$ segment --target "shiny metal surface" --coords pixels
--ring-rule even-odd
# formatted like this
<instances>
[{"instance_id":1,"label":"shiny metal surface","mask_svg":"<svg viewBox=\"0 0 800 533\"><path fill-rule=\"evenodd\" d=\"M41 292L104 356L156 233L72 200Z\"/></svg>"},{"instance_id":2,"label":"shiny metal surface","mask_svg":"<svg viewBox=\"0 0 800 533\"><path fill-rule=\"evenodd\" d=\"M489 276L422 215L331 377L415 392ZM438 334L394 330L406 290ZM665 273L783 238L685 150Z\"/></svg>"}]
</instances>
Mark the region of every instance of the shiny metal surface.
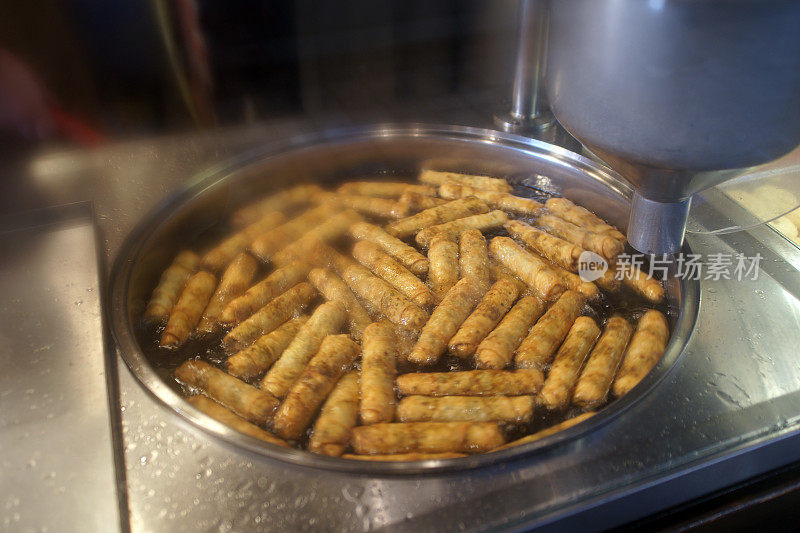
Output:
<instances>
[{"instance_id":1,"label":"shiny metal surface","mask_svg":"<svg viewBox=\"0 0 800 533\"><path fill-rule=\"evenodd\" d=\"M364 530L390 526L401 531L517 530L536 525L548 530L602 529L615 526L689 500L800 459L800 363L796 357L800 326L799 252L772 229L764 227L732 236L691 235L686 238L695 253L762 253L763 274L756 282L702 280L698 323L680 360L647 397L596 431L528 458L463 473L444 473L413 477L324 472L241 451L195 427L155 401L119 360L120 399L131 528L135 531ZM284 122L243 129L128 143L97 151L52 154L35 159L27 176L46 205L81 199L93 200L106 258L113 258L135 223L196 172L222 158L316 127L303 122Z\"/></svg>"},{"instance_id":2,"label":"shiny metal surface","mask_svg":"<svg viewBox=\"0 0 800 533\"><path fill-rule=\"evenodd\" d=\"M639 220L637 224L630 225L627 237L630 244L634 249L647 254L675 253L680 250L683 243L686 222L689 213L691 202L690 198L674 202L658 202L649 200L636 191L632 198L630 220Z\"/></svg>"},{"instance_id":3,"label":"shiny metal surface","mask_svg":"<svg viewBox=\"0 0 800 533\"><path fill-rule=\"evenodd\" d=\"M548 95L555 117L573 135L634 184L644 198L663 203L683 201L696 192L726 180L736 173L729 170L768 162L800 145L800 75L800 39L796 38L800 20L800 4L790 0L752 2L745 0L712 0L706 1L666 0L657 2L602 0L561 0L552 3L548 50ZM661 214L656 212L631 219L631 227L638 233L637 226ZM678 250L664 241L656 252L672 253ZM666 218L658 224L686 224Z\"/></svg>"},{"instance_id":4,"label":"shiny metal surface","mask_svg":"<svg viewBox=\"0 0 800 533\"><path fill-rule=\"evenodd\" d=\"M111 278L109 303L111 328L125 361L140 381L160 400L194 423L248 450L301 465L366 473L411 473L435 470L460 470L485 466L548 449L602 425L635 403L675 363L692 328L697 310L697 291L691 282L667 284L668 296L675 311L673 325L675 332L662 363L640 387L584 423L546 439L496 453L475 455L463 459L400 463L362 462L316 455L297 450L268 445L222 425L190 405L167 384L145 356L133 330L161 272L167 267L178 243L187 242L217 220L224 220L231 209L283 185L282 178L322 180L384 172L415 175L423 168L459 169L482 174L508 176L521 186L563 193L610 219L624 220L630 191L627 184L586 158L542 142L482 129L416 125L364 128L316 135L258 150L227 162L201 176L133 230L119 252Z\"/></svg>"},{"instance_id":5,"label":"shiny metal surface","mask_svg":"<svg viewBox=\"0 0 800 533\"><path fill-rule=\"evenodd\" d=\"M105 349L101 316L98 258L91 208L87 203L36 212L14 228L0 227L0 356L0 478L3 488L0 495L1 531L112 531L120 529L120 505L115 464L115 447L120 458L119 442L114 442L112 431L119 432L116 390L113 386L115 413L110 413Z\"/></svg>"}]
</instances>

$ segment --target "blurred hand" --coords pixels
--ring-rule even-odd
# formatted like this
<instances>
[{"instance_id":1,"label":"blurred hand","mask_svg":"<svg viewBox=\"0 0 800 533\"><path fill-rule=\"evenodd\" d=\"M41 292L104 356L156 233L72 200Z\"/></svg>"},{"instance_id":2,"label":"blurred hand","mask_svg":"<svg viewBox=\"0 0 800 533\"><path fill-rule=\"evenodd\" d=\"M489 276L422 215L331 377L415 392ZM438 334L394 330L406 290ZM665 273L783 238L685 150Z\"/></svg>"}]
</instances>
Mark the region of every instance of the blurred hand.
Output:
<instances>
[{"instance_id":1,"label":"blurred hand","mask_svg":"<svg viewBox=\"0 0 800 533\"><path fill-rule=\"evenodd\" d=\"M43 82L29 66L8 51L0 49L0 130L8 130L17 133L28 140L43 140L52 137L56 132L54 121L48 107L50 96Z\"/></svg>"}]
</instances>

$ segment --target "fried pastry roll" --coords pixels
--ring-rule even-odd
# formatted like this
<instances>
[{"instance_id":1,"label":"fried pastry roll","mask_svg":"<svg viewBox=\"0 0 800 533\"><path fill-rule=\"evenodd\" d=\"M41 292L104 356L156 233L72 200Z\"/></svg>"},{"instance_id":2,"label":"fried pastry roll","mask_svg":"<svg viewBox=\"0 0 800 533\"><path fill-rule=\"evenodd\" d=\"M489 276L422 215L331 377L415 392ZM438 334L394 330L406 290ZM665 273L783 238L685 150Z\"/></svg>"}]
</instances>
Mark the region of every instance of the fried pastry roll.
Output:
<instances>
[{"instance_id":1,"label":"fried pastry roll","mask_svg":"<svg viewBox=\"0 0 800 533\"><path fill-rule=\"evenodd\" d=\"M602 289L608 292L615 292L620 289L622 282L616 278L616 273L613 266L609 266L602 276L594 281L595 284Z\"/></svg>"},{"instance_id":2,"label":"fried pastry roll","mask_svg":"<svg viewBox=\"0 0 800 533\"><path fill-rule=\"evenodd\" d=\"M307 321L300 328L291 342L260 382L260 388L268 392L277 398L283 398L287 393L319 349L324 339L339 332L347 317L345 306L340 302L326 302L318 307Z\"/></svg>"},{"instance_id":3,"label":"fried pastry roll","mask_svg":"<svg viewBox=\"0 0 800 533\"><path fill-rule=\"evenodd\" d=\"M217 329L222 321L221 314L228 304L241 295L249 288L258 269L258 261L248 254L243 252L234 259L222 275L220 282L203 314L202 319L197 329L205 333L211 333Z\"/></svg>"},{"instance_id":4,"label":"fried pastry roll","mask_svg":"<svg viewBox=\"0 0 800 533\"><path fill-rule=\"evenodd\" d=\"M321 189L316 184L306 184L297 186L276 193L268 197L237 210L233 215L231 220L234 225L241 227L249 224L257 220L266 213L273 211L280 211L304 204L309 203Z\"/></svg>"},{"instance_id":5,"label":"fried pastry roll","mask_svg":"<svg viewBox=\"0 0 800 533\"><path fill-rule=\"evenodd\" d=\"M517 220L511 220L503 226L511 236L522 242L529 248L538 254L546 258L555 264L573 273L578 272L578 261L583 249L571 243Z\"/></svg>"},{"instance_id":6,"label":"fried pastry roll","mask_svg":"<svg viewBox=\"0 0 800 533\"><path fill-rule=\"evenodd\" d=\"M224 324L238 324L266 305L274 298L291 287L304 280L310 268L308 264L301 262L293 262L275 270L264 279L248 289L240 296L235 298L227 304L220 314L219 320Z\"/></svg>"},{"instance_id":7,"label":"fried pastry roll","mask_svg":"<svg viewBox=\"0 0 800 533\"><path fill-rule=\"evenodd\" d=\"M606 398L632 332L632 327L627 320L619 316L613 316L607 322L602 335L592 351L576 385L573 397L573 403L580 406L590 408L598 406L604 402Z\"/></svg>"},{"instance_id":8,"label":"fried pastry roll","mask_svg":"<svg viewBox=\"0 0 800 533\"><path fill-rule=\"evenodd\" d=\"M586 359L600 335L600 330L592 318L581 316L576 319L556 355L541 391L539 397L544 406L552 410L559 410L564 409L569 405L572 393Z\"/></svg>"},{"instance_id":9,"label":"fried pastry roll","mask_svg":"<svg viewBox=\"0 0 800 533\"><path fill-rule=\"evenodd\" d=\"M492 422L417 422L415 423L386 423L357 427L353 429L352 446L356 454L392 454L457 452L464 453L479 453L491 450L503 444L505 440L499 426Z\"/></svg>"},{"instance_id":10,"label":"fried pastry roll","mask_svg":"<svg viewBox=\"0 0 800 533\"><path fill-rule=\"evenodd\" d=\"M596 413L591 412L587 412L545 429L513 441L498 448L494 451L497 451L537 441L569 428L587 419Z\"/></svg>"},{"instance_id":11,"label":"fried pastry roll","mask_svg":"<svg viewBox=\"0 0 800 533\"><path fill-rule=\"evenodd\" d=\"M459 248L454 239L438 236L432 240L428 253L428 258L429 264L428 279L434 293L438 299L443 298L446 293L456 284L459 278L459 265L458 254Z\"/></svg>"},{"instance_id":12,"label":"fried pastry roll","mask_svg":"<svg viewBox=\"0 0 800 533\"><path fill-rule=\"evenodd\" d=\"M395 405L394 381L396 374L397 346L398 342L393 326L386 322L377 322L368 326L364 332L362 347L361 380L360 385L361 402L359 411L362 424L371 424L383 422L390 422L394 419Z\"/></svg>"},{"instance_id":13,"label":"fried pastry roll","mask_svg":"<svg viewBox=\"0 0 800 533\"><path fill-rule=\"evenodd\" d=\"M357 341L361 341L364 329L372 322L370 316L344 281L333 272L327 269L314 269L307 275L312 284L326 300L342 302L347 310L350 335Z\"/></svg>"},{"instance_id":14,"label":"fried pastry roll","mask_svg":"<svg viewBox=\"0 0 800 533\"><path fill-rule=\"evenodd\" d=\"M660 282L634 265L627 265L623 274L623 282L629 287L652 303L659 303L664 299L665 293L664 288Z\"/></svg>"},{"instance_id":15,"label":"fried pastry roll","mask_svg":"<svg viewBox=\"0 0 800 533\"><path fill-rule=\"evenodd\" d=\"M271 259L275 265L282 266L296 260L303 260L321 242L325 243L333 241L346 234L352 225L361 221L361 216L353 210L345 210L327 219L304 234L296 241L290 244L274 254Z\"/></svg>"},{"instance_id":16,"label":"fried pastry roll","mask_svg":"<svg viewBox=\"0 0 800 533\"><path fill-rule=\"evenodd\" d=\"M350 235L357 240L367 240L373 242L379 246L390 255L395 258L413 273L418 276L426 275L428 271L428 259L414 248L389 234L381 228L372 224L366 223L359 223L353 225L350 229Z\"/></svg>"},{"instance_id":17,"label":"fried pastry roll","mask_svg":"<svg viewBox=\"0 0 800 533\"><path fill-rule=\"evenodd\" d=\"M420 307L428 308L434 305L436 300L430 289L416 276L373 243L368 241L359 241L354 246L352 251L353 255L359 262L399 291Z\"/></svg>"},{"instance_id":18,"label":"fried pastry roll","mask_svg":"<svg viewBox=\"0 0 800 533\"><path fill-rule=\"evenodd\" d=\"M475 352L475 359L477 367L483 369L503 369L512 362L514 353L528 333L531 327L542 314L545 308L541 300L533 296L524 296L514 305L501 321L478 346Z\"/></svg>"},{"instance_id":19,"label":"fried pastry roll","mask_svg":"<svg viewBox=\"0 0 800 533\"><path fill-rule=\"evenodd\" d=\"M407 396L400 401L397 407L397 420L403 422L446 422L457 421L490 422L494 421L517 424L527 423L533 415L535 400L533 396L488 396L484 397L470 396L448 396L440 397L418 396Z\"/></svg>"},{"instance_id":20,"label":"fried pastry roll","mask_svg":"<svg viewBox=\"0 0 800 533\"><path fill-rule=\"evenodd\" d=\"M360 265L354 264L344 271L343 278L350 288L354 292L393 323L411 329L419 329L428 319L428 313L414 303L393 287Z\"/></svg>"},{"instance_id":21,"label":"fried pastry roll","mask_svg":"<svg viewBox=\"0 0 800 533\"><path fill-rule=\"evenodd\" d=\"M510 281L516 284L521 294L527 294L531 291L524 282L496 260L494 258L490 257L488 262L491 278L494 282L502 280Z\"/></svg>"},{"instance_id":22,"label":"fried pastry roll","mask_svg":"<svg viewBox=\"0 0 800 533\"><path fill-rule=\"evenodd\" d=\"M561 267L551 263L548 264L559 276L568 290L573 290L578 292L585 296L588 300L595 300L601 297L601 292L595 283L583 280L580 276Z\"/></svg>"},{"instance_id":23,"label":"fried pastry roll","mask_svg":"<svg viewBox=\"0 0 800 533\"><path fill-rule=\"evenodd\" d=\"M469 216L441 224L428 227L416 234L415 240L420 246L427 247L430 243L435 234L439 234L453 238L455 238L465 231L472 229L486 231L495 228L501 227L509 220L505 212L498 210L494 210L487 213Z\"/></svg>"},{"instance_id":24,"label":"fried pastry roll","mask_svg":"<svg viewBox=\"0 0 800 533\"><path fill-rule=\"evenodd\" d=\"M327 335L316 353L294 383L276 413L273 422L273 429L277 435L287 439L295 440L301 437L319 407L340 379L353 364L359 352L359 346L346 335ZM357 409L351 404L348 409L349 415L356 419ZM357 383L354 391L358 393Z\"/></svg>"},{"instance_id":25,"label":"fried pastry roll","mask_svg":"<svg viewBox=\"0 0 800 533\"><path fill-rule=\"evenodd\" d=\"M625 242L626 238L618 229L613 226L608 224L585 208L577 205L565 198L552 198L547 201L545 205L550 212L563 219L576 225L581 226L594 233L606 234L617 240Z\"/></svg>"},{"instance_id":26,"label":"fried pastry roll","mask_svg":"<svg viewBox=\"0 0 800 533\"><path fill-rule=\"evenodd\" d=\"M535 369L521 369L513 371L493 370L478 370L432 373L410 373L397 376L396 383L398 390L404 395L421 395L437 397L446 396L487 396L502 395L511 396L536 394L540 389L544 380L543 374Z\"/></svg>"},{"instance_id":27,"label":"fried pastry roll","mask_svg":"<svg viewBox=\"0 0 800 533\"><path fill-rule=\"evenodd\" d=\"M333 193L326 192L318 194L318 200L331 203L338 206L351 209L364 214L380 218L402 218L401 212L404 208L397 200L385 198L338 193Z\"/></svg>"},{"instance_id":28,"label":"fried pastry roll","mask_svg":"<svg viewBox=\"0 0 800 533\"><path fill-rule=\"evenodd\" d=\"M343 183L337 189L337 193L366 196L385 198L393 198L400 197L404 194L409 193L418 194L429 197L436 196L437 192L435 187L429 185L425 185L402 182L372 181L357 181Z\"/></svg>"},{"instance_id":29,"label":"fried pastry roll","mask_svg":"<svg viewBox=\"0 0 800 533\"><path fill-rule=\"evenodd\" d=\"M515 356L515 364L517 368L535 368L544 371L567 334L570 328L579 315L585 303L585 298L579 293L575 291L566 291L544 314L534 325L527 336L520 345Z\"/></svg>"},{"instance_id":30,"label":"fried pastry roll","mask_svg":"<svg viewBox=\"0 0 800 533\"><path fill-rule=\"evenodd\" d=\"M157 285L152 294L144 313L144 318L149 321L160 322L166 322L173 307L182 289L200 263L200 256L189 250L184 250L177 255L169 266L162 274Z\"/></svg>"},{"instance_id":31,"label":"fried pastry roll","mask_svg":"<svg viewBox=\"0 0 800 533\"><path fill-rule=\"evenodd\" d=\"M639 320L632 338L625 354L613 385L613 394L618 397L622 396L631 390L656 364L662 356L669 338L669 331L666 319L661 312L654 310L648 310Z\"/></svg>"},{"instance_id":32,"label":"fried pastry roll","mask_svg":"<svg viewBox=\"0 0 800 533\"><path fill-rule=\"evenodd\" d=\"M525 282L534 292L538 296L546 301L554 299L566 290L566 286L558 273L544 260L526 251L511 239L506 237L496 237L491 240L489 247L491 255L495 259Z\"/></svg>"},{"instance_id":33,"label":"fried pastry roll","mask_svg":"<svg viewBox=\"0 0 800 533\"><path fill-rule=\"evenodd\" d=\"M471 175L459 173L430 170L422 170L419 176L419 181L428 184L438 186L451 182L472 187L479 189L502 192L511 192L511 185L504 179L478 175Z\"/></svg>"},{"instance_id":34,"label":"fried pastry roll","mask_svg":"<svg viewBox=\"0 0 800 533\"><path fill-rule=\"evenodd\" d=\"M350 442L353 428L357 425L359 408L359 375L357 371L350 371L339 380L323 405L319 415L313 427L313 431L309 439L308 448L310 452L331 456L340 456L347 448Z\"/></svg>"},{"instance_id":35,"label":"fried pastry roll","mask_svg":"<svg viewBox=\"0 0 800 533\"><path fill-rule=\"evenodd\" d=\"M252 343L259 337L272 331L308 306L317 294L314 288L306 282L301 282L293 286L278 296L233 329L224 337L222 342L223 346L229 353L241 350Z\"/></svg>"},{"instance_id":36,"label":"fried pastry roll","mask_svg":"<svg viewBox=\"0 0 800 533\"><path fill-rule=\"evenodd\" d=\"M260 219L235 233L207 252L202 259L202 266L213 271L219 271L223 269L239 254L247 249L257 237L276 228L285 221L285 216L277 210L263 215Z\"/></svg>"},{"instance_id":37,"label":"fried pastry roll","mask_svg":"<svg viewBox=\"0 0 800 533\"><path fill-rule=\"evenodd\" d=\"M188 386L196 388L204 394L246 419L257 424L264 424L271 419L280 402L271 395L248 384L228 374L208 363L197 359L191 359L186 361L175 370L176 379Z\"/></svg>"},{"instance_id":38,"label":"fried pastry roll","mask_svg":"<svg viewBox=\"0 0 800 533\"><path fill-rule=\"evenodd\" d=\"M438 307L434 309L428 322L424 325L416 344L407 358L411 363L429 365L435 363L447 349L448 342L449 342L477 304L483 293L482 287L470 278L463 278L449 290Z\"/></svg>"},{"instance_id":39,"label":"fried pastry roll","mask_svg":"<svg viewBox=\"0 0 800 533\"><path fill-rule=\"evenodd\" d=\"M425 228L478 214L487 213L490 209L482 200L472 197L451 201L422 211L414 215L390 223L387 227L387 232L399 238L404 238L414 234Z\"/></svg>"},{"instance_id":40,"label":"fried pastry roll","mask_svg":"<svg viewBox=\"0 0 800 533\"><path fill-rule=\"evenodd\" d=\"M546 231L583 249L593 251L608 260L611 260L624 251L624 242L616 239L607 234L594 233L560 218L552 215L542 215L536 220L537 225Z\"/></svg>"},{"instance_id":41,"label":"fried pastry roll","mask_svg":"<svg viewBox=\"0 0 800 533\"><path fill-rule=\"evenodd\" d=\"M337 208L327 204L323 204L308 210L298 216L284 223L279 226L256 237L249 246L250 251L257 257L264 262L270 261L273 255L288 244L295 241L312 228L329 219L335 212Z\"/></svg>"},{"instance_id":42,"label":"fried pastry roll","mask_svg":"<svg viewBox=\"0 0 800 533\"><path fill-rule=\"evenodd\" d=\"M511 281L501 280L492 285L478 304L475 309L463 323L449 342L449 353L464 358L474 355L478 346L495 327L511 308L519 294L518 286Z\"/></svg>"},{"instance_id":43,"label":"fried pastry roll","mask_svg":"<svg viewBox=\"0 0 800 533\"><path fill-rule=\"evenodd\" d=\"M491 282L491 275L489 264L488 250L486 240L482 233L479 230L473 229L462 232L459 238L459 265L460 277L470 277L487 287Z\"/></svg>"},{"instance_id":44,"label":"fried pastry roll","mask_svg":"<svg viewBox=\"0 0 800 533\"><path fill-rule=\"evenodd\" d=\"M458 453L409 453L407 454L382 454L366 455L346 454L342 455L343 458L367 461L384 461L391 462L414 461L435 460L457 458L466 457L466 454Z\"/></svg>"},{"instance_id":45,"label":"fried pastry roll","mask_svg":"<svg viewBox=\"0 0 800 533\"><path fill-rule=\"evenodd\" d=\"M309 319L305 315L290 320L271 332L262 336L253 344L229 357L226 363L228 373L243 380L254 378L269 368L280 356L296 335L302 325Z\"/></svg>"},{"instance_id":46,"label":"fried pastry roll","mask_svg":"<svg viewBox=\"0 0 800 533\"><path fill-rule=\"evenodd\" d=\"M439 195L443 198L454 200L453 199L463 198L472 196L480 199L487 203L492 209L497 209L522 215L537 216L543 208L542 204L533 199L520 197L504 192L499 192L480 189L466 185L461 185L454 182L447 182L439 186Z\"/></svg>"},{"instance_id":47,"label":"fried pastry roll","mask_svg":"<svg viewBox=\"0 0 800 533\"><path fill-rule=\"evenodd\" d=\"M403 216L409 216L414 213L433 208L444 204L448 202L448 200L416 192L406 192L398 198L398 203L405 207L402 211Z\"/></svg>"},{"instance_id":48,"label":"fried pastry roll","mask_svg":"<svg viewBox=\"0 0 800 533\"><path fill-rule=\"evenodd\" d=\"M188 397L187 401L196 408L212 418L242 433L256 438L268 443L284 447L289 447L286 442L246 420L220 404L201 394Z\"/></svg>"},{"instance_id":49,"label":"fried pastry roll","mask_svg":"<svg viewBox=\"0 0 800 533\"><path fill-rule=\"evenodd\" d=\"M189 278L171 312L165 329L162 334L159 346L164 347L177 347L184 343L199 322L206 307L217 285L217 281L214 275L204 271L200 271Z\"/></svg>"}]
</instances>

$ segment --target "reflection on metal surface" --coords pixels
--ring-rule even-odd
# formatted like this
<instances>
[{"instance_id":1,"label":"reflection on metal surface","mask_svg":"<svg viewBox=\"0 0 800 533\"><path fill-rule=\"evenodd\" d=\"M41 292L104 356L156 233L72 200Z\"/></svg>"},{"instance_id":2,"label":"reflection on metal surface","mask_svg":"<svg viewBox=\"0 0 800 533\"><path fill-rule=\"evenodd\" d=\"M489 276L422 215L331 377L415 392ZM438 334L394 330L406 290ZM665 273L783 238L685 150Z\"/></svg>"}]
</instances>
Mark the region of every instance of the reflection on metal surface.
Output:
<instances>
[{"instance_id":1,"label":"reflection on metal surface","mask_svg":"<svg viewBox=\"0 0 800 533\"><path fill-rule=\"evenodd\" d=\"M3 486L1 501L3 520L2 528L11 531L112 531L120 528L119 508L112 443L112 419L109 408L100 304L95 236L90 207L83 205L49 210L39 214L34 226L0 233L0 346L0 363L4 371L0 374L0 474Z\"/></svg>"}]
</instances>

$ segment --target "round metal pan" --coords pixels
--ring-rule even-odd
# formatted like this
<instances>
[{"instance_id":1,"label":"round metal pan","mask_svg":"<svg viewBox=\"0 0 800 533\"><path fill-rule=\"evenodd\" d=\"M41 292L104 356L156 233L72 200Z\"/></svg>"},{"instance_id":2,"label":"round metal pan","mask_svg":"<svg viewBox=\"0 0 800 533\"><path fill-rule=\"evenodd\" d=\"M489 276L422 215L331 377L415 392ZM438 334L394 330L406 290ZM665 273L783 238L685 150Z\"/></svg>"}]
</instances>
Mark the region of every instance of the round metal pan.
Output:
<instances>
[{"instance_id":1,"label":"round metal pan","mask_svg":"<svg viewBox=\"0 0 800 533\"><path fill-rule=\"evenodd\" d=\"M158 277L181 245L226 219L232 210L259 196L301 180L323 182L380 174L411 176L424 167L508 177L513 183L567 196L622 228L626 227L631 189L622 178L587 158L549 144L506 133L466 127L419 125L387 125L374 127L331 131L274 144L243 154L194 177L185 188L172 195L139 223L122 245L112 271L105 310L121 355L135 376L150 393L178 415L228 443L254 453L310 467L374 474L405 474L470 469L531 456L572 440L580 446L582 436L621 415L663 379L679 358L693 328L699 305L698 283L671 277L666 287L671 309L677 310L670 318L673 335L660 362L631 392L580 424L541 440L502 451L454 459L390 463L350 460L316 455L302 450L280 448L240 433L216 421L191 406L164 379L147 359L133 331Z\"/></svg>"}]
</instances>

